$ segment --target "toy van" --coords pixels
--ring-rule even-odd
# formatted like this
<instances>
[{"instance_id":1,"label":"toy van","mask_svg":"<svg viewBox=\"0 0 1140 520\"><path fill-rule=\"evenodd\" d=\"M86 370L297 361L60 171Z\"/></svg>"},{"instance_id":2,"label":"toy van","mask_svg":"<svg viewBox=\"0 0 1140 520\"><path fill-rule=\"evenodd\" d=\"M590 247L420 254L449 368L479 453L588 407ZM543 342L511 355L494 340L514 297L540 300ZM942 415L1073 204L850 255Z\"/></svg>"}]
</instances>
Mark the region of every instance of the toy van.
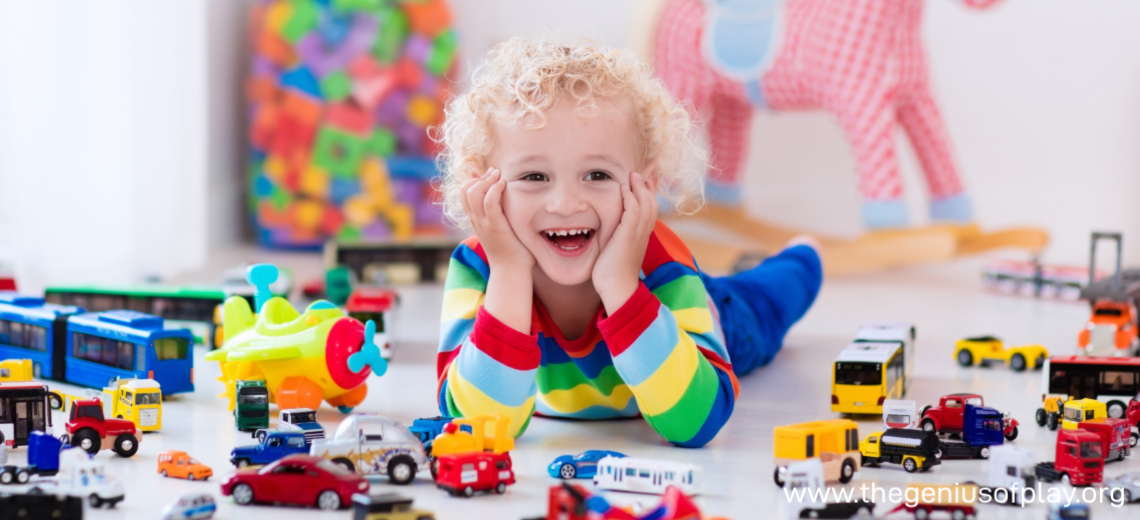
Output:
<instances>
[{"instance_id":1,"label":"toy van","mask_svg":"<svg viewBox=\"0 0 1140 520\"><path fill-rule=\"evenodd\" d=\"M159 383L152 379L131 379L117 379L109 386L102 390L108 397L104 400L105 412L108 416L131 421L142 431L157 431L161 428L162 408L162 395Z\"/></svg>"},{"instance_id":2,"label":"toy van","mask_svg":"<svg viewBox=\"0 0 1140 520\"><path fill-rule=\"evenodd\" d=\"M909 400L888 399L883 402L883 420L885 428L914 429L918 427L917 406L915 401Z\"/></svg>"},{"instance_id":3,"label":"toy van","mask_svg":"<svg viewBox=\"0 0 1140 520\"><path fill-rule=\"evenodd\" d=\"M670 485L676 486L687 495L694 495L700 492L703 481L701 468L693 464L669 461L628 457L621 458L613 457L605 457L598 462L597 472L594 477L594 483L599 489L661 494Z\"/></svg>"},{"instance_id":4,"label":"toy van","mask_svg":"<svg viewBox=\"0 0 1140 520\"><path fill-rule=\"evenodd\" d=\"M848 419L835 419L780 426L774 428L774 460L776 467L774 474L774 482L780 486L784 485L786 468L790 463L816 458L821 461L825 477L828 481L849 482L860 465L858 424Z\"/></svg>"}]
</instances>

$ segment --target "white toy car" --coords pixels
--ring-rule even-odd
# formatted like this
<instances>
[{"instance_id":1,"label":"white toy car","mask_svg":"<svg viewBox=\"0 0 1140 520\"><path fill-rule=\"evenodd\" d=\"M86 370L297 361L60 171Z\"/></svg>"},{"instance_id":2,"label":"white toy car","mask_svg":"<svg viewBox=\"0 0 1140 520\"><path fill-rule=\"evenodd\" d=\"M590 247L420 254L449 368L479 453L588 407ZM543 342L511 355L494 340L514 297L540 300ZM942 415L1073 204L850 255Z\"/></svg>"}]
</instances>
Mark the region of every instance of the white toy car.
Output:
<instances>
[{"instance_id":1,"label":"white toy car","mask_svg":"<svg viewBox=\"0 0 1140 520\"><path fill-rule=\"evenodd\" d=\"M104 473L104 466L81 448L71 447L60 453L60 471L54 478L34 481L31 484L33 490L37 488L46 494L67 495L85 498L92 507L97 508L106 505L111 508L124 499L124 489L121 483Z\"/></svg>"},{"instance_id":2,"label":"white toy car","mask_svg":"<svg viewBox=\"0 0 1140 520\"><path fill-rule=\"evenodd\" d=\"M428 468L427 461L421 442L409 430L397 421L379 415L358 413L350 415L342 421L331 439L314 439L309 454L329 459L363 475L376 474L387 474L392 484L409 484L419 470Z\"/></svg>"},{"instance_id":3,"label":"white toy car","mask_svg":"<svg viewBox=\"0 0 1140 520\"><path fill-rule=\"evenodd\" d=\"M196 493L183 495L173 502L169 503L163 510L162 515L162 520L195 520L208 519L213 517L217 507L214 497L212 495L204 493Z\"/></svg>"}]
</instances>

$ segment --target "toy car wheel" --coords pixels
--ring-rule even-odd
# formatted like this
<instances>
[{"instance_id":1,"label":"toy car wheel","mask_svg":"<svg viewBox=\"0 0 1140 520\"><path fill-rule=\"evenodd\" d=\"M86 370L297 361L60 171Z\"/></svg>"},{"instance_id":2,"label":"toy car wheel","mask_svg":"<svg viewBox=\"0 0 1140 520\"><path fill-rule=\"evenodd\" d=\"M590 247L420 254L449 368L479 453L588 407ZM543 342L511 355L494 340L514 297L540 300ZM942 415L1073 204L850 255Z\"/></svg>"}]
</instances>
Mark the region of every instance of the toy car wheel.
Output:
<instances>
[{"instance_id":1,"label":"toy car wheel","mask_svg":"<svg viewBox=\"0 0 1140 520\"><path fill-rule=\"evenodd\" d=\"M1024 355L1019 353L1012 355L1010 361L1010 367L1013 371L1020 372L1024 371L1027 367L1027 363Z\"/></svg>"},{"instance_id":2,"label":"toy car wheel","mask_svg":"<svg viewBox=\"0 0 1140 520\"><path fill-rule=\"evenodd\" d=\"M1124 403L1118 400L1112 400L1107 403L1106 410L1108 417L1115 419L1124 418L1127 407Z\"/></svg>"},{"instance_id":3,"label":"toy car wheel","mask_svg":"<svg viewBox=\"0 0 1140 520\"><path fill-rule=\"evenodd\" d=\"M48 397L49 399L49 407L53 410L62 411L63 405L63 401L62 397L58 394L51 392Z\"/></svg>"},{"instance_id":4,"label":"toy car wheel","mask_svg":"<svg viewBox=\"0 0 1140 520\"><path fill-rule=\"evenodd\" d=\"M973 356L971 352L967 349L963 349L958 352L957 356L957 360L960 365L964 367L970 367L973 363Z\"/></svg>"},{"instance_id":5,"label":"toy car wheel","mask_svg":"<svg viewBox=\"0 0 1140 520\"><path fill-rule=\"evenodd\" d=\"M932 432L936 431L936 427L934 421L930 419L924 419L921 424L921 429L928 432Z\"/></svg>"},{"instance_id":6,"label":"toy car wheel","mask_svg":"<svg viewBox=\"0 0 1140 520\"><path fill-rule=\"evenodd\" d=\"M249 459L243 458L239 458L234 461L234 463L235 467L239 468L243 468L248 466L251 464L250 463Z\"/></svg>"},{"instance_id":7,"label":"toy car wheel","mask_svg":"<svg viewBox=\"0 0 1140 520\"><path fill-rule=\"evenodd\" d=\"M1060 478L1060 482L1065 485L1071 485L1071 480L1068 474L1067 473L1063 473Z\"/></svg>"},{"instance_id":8,"label":"toy car wheel","mask_svg":"<svg viewBox=\"0 0 1140 520\"><path fill-rule=\"evenodd\" d=\"M433 457L429 460L429 467L431 475L433 480L437 479L439 468L439 463L437 458Z\"/></svg>"},{"instance_id":9,"label":"toy car wheel","mask_svg":"<svg viewBox=\"0 0 1140 520\"><path fill-rule=\"evenodd\" d=\"M941 448L940 447L935 449L934 456L935 458L940 460L943 456L943 452Z\"/></svg>"},{"instance_id":10,"label":"toy car wheel","mask_svg":"<svg viewBox=\"0 0 1140 520\"><path fill-rule=\"evenodd\" d=\"M854 517L858 519L868 519L873 518L873 511L869 507L863 506L858 508Z\"/></svg>"},{"instance_id":11,"label":"toy car wheel","mask_svg":"<svg viewBox=\"0 0 1140 520\"><path fill-rule=\"evenodd\" d=\"M1037 424L1041 427L1045 426L1047 418L1047 414L1044 408L1038 408L1035 414L1035 419Z\"/></svg>"},{"instance_id":12,"label":"toy car wheel","mask_svg":"<svg viewBox=\"0 0 1140 520\"><path fill-rule=\"evenodd\" d=\"M15 476L10 469L4 468L6 469L0 469L0 484L7 485L11 484L14 480Z\"/></svg>"},{"instance_id":13,"label":"toy car wheel","mask_svg":"<svg viewBox=\"0 0 1140 520\"><path fill-rule=\"evenodd\" d=\"M164 469L159 471L160 475L164 477L168 477L168 474L166 470Z\"/></svg>"},{"instance_id":14,"label":"toy car wheel","mask_svg":"<svg viewBox=\"0 0 1140 520\"><path fill-rule=\"evenodd\" d=\"M773 477L775 484L780 487L784 487L785 481L781 474L781 468L777 467L774 472Z\"/></svg>"},{"instance_id":15,"label":"toy car wheel","mask_svg":"<svg viewBox=\"0 0 1140 520\"><path fill-rule=\"evenodd\" d=\"M984 446L978 451L979 458L986 459L988 459L990 455L990 449L988 446Z\"/></svg>"},{"instance_id":16,"label":"toy car wheel","mask_svg":"<svg viewBox=\"0 0 1140 520\"><path fill-rule=\"evenodd\" d=\"M914 458L907 457L903 462L903 469L909 473L913 473L918 471L918 465Z\"/></svg>"},{"instance_id":17,"label":"toy car wheel","mask_svg":"<svg viewBox=\"0 0 1140 520\"><path fill-rule=\"evenodd\" d=\"M15 480L18 484L26 484L30 480L31 474L26 468L22 468L16 471Z\"/></svg>"},{"instance_id":18,"label":"toy car wheel","mask_svg":"<svg viewBox=\"0 0 1140 520\"><path fill-rule=\"evenodd\" d=\"M113 449L117 455L125 458L133 456L138 450L138 443L135 437L129 434L120 434L115 441Z\"/></svg>"},{"instance_id":19,"label":"toy car wheel","mask_svg":"<svg viewBox=\"0 0 1140 520\"><path fill-rule=\"evenodd\" d=\"M472 489L470 486L466 487L462 490L462 495L465 497L469 497L473 496L474 492L473 488Z\"/></svg>"},{"instance_id":20,"label":"toy car wheel","mask_svg":"<svg viewBox=\"0 0 1140 520\"><path fill-rule=\"evenodd\" d=\"M242 483L237 485L233 488L231 493L234 499L234 501L240 505L248 505L254 502L254 494L252 488L247 484Z\"/></svg>"},{"instance_id":21,"label":"toy car wheel","mask_svg":"<svg viewBox=\"0 0 1140 520\"><path fill-rule=\"evenodd\" d=\"M955 509L951 514L952 520L965 520L966 515L964 510L959 509Z\"/></svg>"},{"instance_id":22,"label":"toy car wheel","mask_svg":"<svg viewBox=\"0 0 1140 520\"><path fill-rule=\"evenodd\" d=\"M45 493L41 487L35 486L30 489L27 493L27 494L32 495L44 495Z\"/></svg>"},{"instance_id":23,"label":"toy car wheel","mask_svg":"<svg viewBox=\"0 0 1140 520\"><path fill-rule=\"evenodd\" d=\"M852 459L848 458L843 461L839 478L839 482L844 484L848 483L852 479L855 472L855 466Z\"/></svg>"},{"instance_id":24,"label":"toy car wheel","mask_svg":"<svg viewBox=\"0 0 1140 520\"><path fill-rule=\"evenodd\" d=\"M88 498L89 505L93 508L101 508L103 504L102 499L95 494L91 494Z\"/></svg>"},{"instance_id":25,"label":"toy car wheel","mask_svg":"<svg viewBox=\"0 0 1140 520\"><path fill-rule=\"evenodd\" d=\"M74 445L93 455L97 454L100 450L101 446L101 438L97 432L89 428L84 428L74 433Z\"/></svg>"},{"instance_id":26,"label":"toy car wheel","mask_svg":"<svg viewBox=\"0 0 1140 520\"><path fill-rule=\"evenodd\" d=\"M187 478L187 479L191 481L195 481L196 480L196 476L192 473L188 473Z\"/></svg>"},{"instance_id":27,"label":"toy car wheel","mask_svg":"<svg viewBox=\"0 0 1140 520\"><path fill-rule=\"evenodd\" d=\"M355 467L351 460L342 457L337 458L332 459L332 463L338 464L344 467L351 472L355 472Z\"/></svg>"},{"instance_id":28,"label":"toy car wheel","mask_svg":"<svg viewBox=\"0 0 1140 520\"><path fill-rule=\"evenodd\" d=\"M1018 427L1014 426L1009 433L1004 436L1007 441L1013 441L1018 437L1019 431Z\"/></svg>"},{"instance_id":29,"label":"toy car wheel","mask_svg":"<svg viewBox=\"0 0 1140 520\"><path fill-rule=\"evenodd\" d=\"M1043 365L1045 360L1045 356L1039 355L1035 360L1033 368L1038 369L1042 368Z\"/></svg>"},{"instance_id":30,"label":"toy car wheel","mask_svg":"<svg viewBox=\"0 0 1140 520\"><path fill-rule=\"evenodd\" d=\"M1124 489L1122 494L1122 498L1124 503L1131 503L1133 500L1132 494L1130 490L1128 489Z\"/></svg>"},{"instance_id":31,"label":"toy car wheel","mask_svg":"<svg viewBox=\"0 0 1140 520\"><path fill-rule=\"evenodd\" d=\"M1131 448L1135 448L1140 441L1140 433L1132 432L1130 436L1129 444Z\"/></svg>"},{"instance_id":32,"label":"toy car wheel","mask_svg":"<svg viewBox=\"0 0 1140 520\"><path fill-rule=\"evenodd\" d=\"M575 466L569 463L565 463L560 467L559 474L561 478L569 480L575 478L577 474L577 470Z\"/></svg>"},{"instance_id":33,"label":"toy car wheel","mask_svg":"<svg viewBox=\"0 0 1140 520\"><path fill-rule=\"evenodd\" d=\"M1049 430L1054 431L1057 429L1059 421L1059 417L1057 413L1049 413L1046 422L1046 426Z\"/></svg>"},{"instance_id":34,"label":"toy car wheel","mask_svg":"<svg viewBox=\"0 0 1140 520\"><path fill-rule=\"evenodd\" d=\"M388 465L388 475L391 483L401 485L409 484L414 478L416 471L416 464L413 458L406 455L400 455L393 458Z\"/></svg>"},{"instance_id":35,"label":"toy car wheel","mask_svg":"<svg viewBox=\"0 0 1140 520\"><path fill-rule=\"evenodd\" d=\"M504 494L506 490L507 487L505 483L501 482L499 482L496 486L495 488L495 492L499 494Z\"/></svg>"},{"instance_id":36,"label":"toy car wheel","mask_svg":"<svg viewBox=\"0 0 1140 520\"><path fill-rule=\"evenodd\" d=\"M924 507L920 506L914 510L914 516L916 520L925 520L929 518L930 512Z\"/></svg>"},{"instance_id":37,"label":"toy car wheel","mask_svg":"<svg viewBox=\"0 0 1140 520\"><path fill-rule=\"evenodd\" d=\"M340 508L341 502L339 495L335 491L327 490L320 493L317 500L317 507L322 510L336 510Z\"/></svg>"}]
</instances>

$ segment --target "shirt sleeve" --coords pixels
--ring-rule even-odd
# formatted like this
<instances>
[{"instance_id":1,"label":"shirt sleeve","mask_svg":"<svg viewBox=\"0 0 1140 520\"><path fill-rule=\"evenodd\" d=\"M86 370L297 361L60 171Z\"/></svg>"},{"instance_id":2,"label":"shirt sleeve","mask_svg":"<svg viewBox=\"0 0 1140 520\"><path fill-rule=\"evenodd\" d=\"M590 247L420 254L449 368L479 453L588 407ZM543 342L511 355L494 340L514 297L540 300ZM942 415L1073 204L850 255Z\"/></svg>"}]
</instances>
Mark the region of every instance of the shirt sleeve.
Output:
<instances>
[{"instance_id":1,"label":"shirt sleeve","mask_svg":"<svg viewBox=\"0 0 1140 520\"><path fill-rule=\"evenodd\" d=\"M723 336L716 327L703 284L694 272L679 276L651 291L644 280L630 299L613 314L599 321L599 328L611 353L617 372L630 388L646 421L668 441L681 447L699 447L708 443L731 416L738 390L737 382L723 346ZM659 296L671 302L671 307L663 304Z\"/></svg>"},{"instance_id":2,"label":"shirt sleeve","mask_svg":"<svg viewBox=\"0 0 1140 520\"><path fill-rule=\"evenodd\" d=\"M487 414L499 414L510 418L510 431L516 438L524 431L535 408L536 384L535 378L541 358L536 335L523 334L502 323L483 308L489 270L477 242L470 240L459 247L451 258L445 289L441 325L441 342L437 356L438 402L442 414L453 417L466 417Z\"/></svg>"}]
</instances>

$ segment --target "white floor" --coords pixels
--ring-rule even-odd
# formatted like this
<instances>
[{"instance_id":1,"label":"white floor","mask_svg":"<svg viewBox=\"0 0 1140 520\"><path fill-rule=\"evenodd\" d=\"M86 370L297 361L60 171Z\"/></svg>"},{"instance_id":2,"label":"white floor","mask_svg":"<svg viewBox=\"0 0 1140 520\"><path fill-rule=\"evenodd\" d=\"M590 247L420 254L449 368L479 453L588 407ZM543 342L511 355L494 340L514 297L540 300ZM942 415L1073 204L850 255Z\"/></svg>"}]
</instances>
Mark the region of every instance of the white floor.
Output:
<instances>
[{"instance_id":1,"label":"white floor","mask_svg":"<svg viewBox=\"0 0 1140 520\"><path fill-rule=\"evenodd\" d=\"M835 417L829 410L830 363L861 322L875 320L910 320L918 325L918 350L915 379L910 397L921 405L934 403L941 394L966 391L983 393L988 404L1012 413L1023 425L1016 445L1032 449L1040 460L1051 460L1055 435L1034 425L1032 418L1041 396L1040 372L1017 374L1004 368L962 369L950 359L954 340L968 335L995 334L1015 343L1042 342L1055 353L1071 352L1088 309L1084 304L1043 301L983 293L980 287L978 259L951 264L827 281L815 307L789 334L785 347L773 363L743 378L734 416L712 443L700 450L676 449L662 442L643 421L575 422L535 418L512 454L520 481L505 494L453 499L435 488L424 473L411 486L397 487L375 481L374 488L393 489L415 497L417 507L433 510L440 519L515 519L545 514L546 488L557 482L547 476L545 466L556 456L591 449L611 449L634 455L694 462L703 466L707 486L698 501L706 514L741 519L774 518L783 492L772 483L772 428L778 425ZM247 435L236 432L223 400L214 398L221 390L216 366L203 363L200 349L196 361L197 392L165 403L163 432L146 435L135 458L121 459L108 452L99 455L111 473L127 483L127 499L116 509L90 511L88 518L156 519L161 508L182 493L206 490L218 496L221 519L348 518L348 512L324 513L311 509L264 506L240 507L220 495L216 477L205 483L166 479L156 475L156 453L169 449L185 450L214 468L220 478L232 469L226 459L233 446L253 443ZM404 289L396 357L386 376L369 380L369 396L359 410L385 414L407 423L416 418L436 415L434 354L441 287ZM985 479L985 461L947 461L926 473L910 475L897 466L862 469L850 485L902 486L915 481L948 483ZM1040 504L1024 508L979 505L980 518L1044 518L1045 510ZM1095 518L1127 518L1140 513L1140 504L1116 508L1105 504L1093 506ZM319 271L315 258L289 255L288 261L303 282L305 274ZM653 496L605 493L616 504L656 504ZM1108 475L1140 470L1140 455L1109 466ZM327 430L334 429L342 415L324 407L318 413ZM876 420L861 420L861 436L881 428ZM878 511L883 513L895 504L880 504ZM10 457L21 462L23 449ZM55 416L58 429L64 417Z\"/></svg>"}]
</instances>

